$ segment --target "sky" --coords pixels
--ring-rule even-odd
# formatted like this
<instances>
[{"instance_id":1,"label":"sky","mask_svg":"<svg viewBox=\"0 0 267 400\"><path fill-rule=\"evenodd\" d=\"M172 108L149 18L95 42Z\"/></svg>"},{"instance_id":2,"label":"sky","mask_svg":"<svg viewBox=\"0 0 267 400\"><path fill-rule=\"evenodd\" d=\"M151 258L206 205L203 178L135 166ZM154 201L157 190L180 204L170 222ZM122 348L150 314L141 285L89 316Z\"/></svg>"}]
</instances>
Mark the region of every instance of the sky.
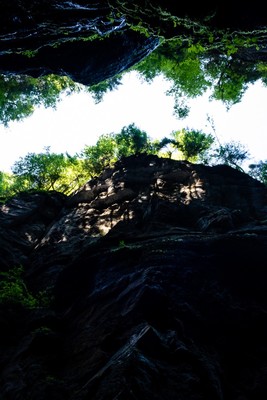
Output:
<instances>
[{"instance_id":1,"label":"sky","mask_svg":"<svg viewBox=\"0 0 267 400\"><path fill-rule=\"evenodd\" d=\"M250 154L249 163L267 160L267 108L267 89L259 81L249 87L244 96L242 102L231 107L229 111L220 101L209 101L209 94L190 101L191 112L186 119L177 119L173 114L173 98L164 94L170 85L161 77L157 77L151 84L142 83L135 72L124 74L123 82L118 89L105 95L102 103L96 104L90 94L82 92L63 97L56 110L40 107L36 109L33 115L19 122L12 122L7 129L0 124L0 171L10 172L15 161L31 152L36 153L42 152L49 145L51 152L77 154L87 145L94 145L101 134L115 132L119 133L123 127L133 123L142 130L146 131L151 139L159 139L169 135L173 131L185 128L200 130L206 133L215 134L207 119L208 115L212 118L217 136L221 144L231 141L240 142L247 148Z\"/></svg>"}]
</instances>

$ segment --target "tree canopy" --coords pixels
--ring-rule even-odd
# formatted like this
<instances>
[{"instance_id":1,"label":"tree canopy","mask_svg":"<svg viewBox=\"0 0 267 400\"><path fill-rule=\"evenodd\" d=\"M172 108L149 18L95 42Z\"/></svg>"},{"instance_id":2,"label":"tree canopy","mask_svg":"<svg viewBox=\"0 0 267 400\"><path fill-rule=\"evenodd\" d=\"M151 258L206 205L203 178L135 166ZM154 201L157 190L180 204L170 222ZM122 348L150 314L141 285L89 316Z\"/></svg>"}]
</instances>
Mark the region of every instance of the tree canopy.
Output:
<instances>
[{"instance_id":1,"label":"tree canopy","mask_svg":"<svg viewBox=\"0 0 267 400\"><path fill-rule=\"evenodd\" d=\"M266 185L267 187L267 160L263 161L262 160L256 164L250 164L249 167L249 174L254 178L260 181Z\"/></svg>"},{"instance_id":2,"label":"tree canopy","mask_svg":"<svg viewBox=\"0 0 267 400\"><path fill-rule=\"evenodd\" d=\"M193 162L200 162L210 165L225 164L242 171L242 164L248 157L248 151L241 143L231 142L223 144L217 143L215 136L189 128L170 133L169 137L165 137L160 140L153 140L133 123L122 128L120 132L100 135L95 145L86 146L80 153L73 156L67 154L51 152L49 146L40 153L30 153L16 161L12 167L12 173L0 172L0 200L4 201L22 191L46 191L55 190L68 195L76 191L90 179L97 177L107 168L112 168L117 161L127 156L142 154L154 154L160 157L165 157ZM266 172L266 162L261 162L257 164L250 165L248 173L252 176L267 185Z\"/></svg>"},{"instance_id":3,"label":"tree canopy","mask_svg":"<svg viewBox=\"0 0 267 400\"><path fill-rule=\"evenodd\" d=\"M198 160L203 159L204 155L210 148L213 143L214 143L215 139L211 134L206 134L201 131L194 130L182 129L182 130L174 132L173 131L171 135L173 139L171 141L172 146L178 150L182 157L189 161L194 162Z\"/></svg>"},{"instance_id":4,"label":"tree canopy","mask_svg":"<svg viewBox=\"0 0 267 400\"><path fill-rule=\"evenodd\" d=\"M128 126L123 127L119 133L104 134L99 137L95 145L87 146L84 149L81 154L84 160L85 169L86 169L90 177L98 175L107 167L113 166L116 161L123 157L141 153L156 154L158 150L157 142L150 139L146 132L141 130L133 123Z\"/></svg>"},{"instance_id":5,"label":"tree canopy","mask_svg":"<svg viewBox=\"0 0 267 400\"><path fill-rule=\"evenodd\" d=\"M113 90L119 86L123 75L130 70L138 71L140 78L151 82L157 75L162 74L172 84L167 94L175 98L174 113L179 118L185 118L190 111L186 99L198 97L209 90L213 99L223 101L228 108L241 101L243 96L249 85L259 80L267 85L267 63L265 53L265 43L262 31L240 32L230 32L211 29L200 25L190 27L188 36L180 35L169 38L161 36L159 45L152 52L130 68L103 81L91 85L85 86L76 83L67 76L48 75L35 78L25 75L0 75L0 122L6 125L11 121L22 119L32 114L35 108L40 105L47 107L55 107L62 93L71 93L82 89L90 92L97 103L101 100L106 92ZM146 35L152 34L140 25L132 26L132 30L138 30ZM173 24L178 24L178 20L169 20Z\"/></svg>"},{"instance_id":6,"label":"tree canopy","mask_svg":"<svg viewBox=\"0 0 267 400\"><path fill-rule=\"evenodd\" d=\"M71 156L67 154L58 154L51 152L49 147L47 147L44 152L38 154L34 153L29 153L15 162L12 168L13 178L10 188L13 192L35 190L56 190L68 194L79 188L84 182L86 180L84 171L81 160L79 160L78 156Z\"/></svg>"},{"instance_id":7,"label":"tree canopy","mask_svg":"<svg viewBox=\"0 0 267 400\"><path fill-rule=\"evenodd\" d=\"M164 74L162 75L173 84L167 94L174 96L175 101L174 112L179 118L183 118L187 116L189 112L187 101L188 98L195 98L202 95L209 89L211 93L211 99L220 100L229 108L234 104L240 102L248 86L260 79L266 86L267 82L267 63L262 61L257 61L256 56L257 51L256 38L232 38L232 40L222 37L222 44L214 43L215 40L211 34L208 40L196 42L189 42L187 46L179 39L166 40L153 52L140 63L135 68L146 81L150 81L160 74ZM244 48L252 57L245 59L244 52Z\"/></svg>"},{"instance_id":8,"label":"tree canopy","mask_svg":"<svg viewBox=\"0 0 267 400\"><path fill-rule=\"evenodd\" d=\"M49 75L39 78L38 79L23 75L0 75L0 120L6 127L10 121L20 120L31 115L34 111L36 107L42 105L46 107L51 107L55 108L63 92L67 94L80 90L80 85L76 84L69 78L65 76Z\"/></svg>"},{"instance_id":9,"label":"tree canopy","mask_svg":"<svg viewBox=\"0 0 267 400\"><path fill-rule=\"evenodd\" d=\"M187 117L189 110L187 99L198 97L209 90L211 98L224 102L228 108L240 101L249 85L260 79L267 86L266 27L255 29L222 29L210 22L215 16L203 14L208 18L193 19L171 15L172 1L169 6L170 12L151 6L150 2L140 2L140 10L131 2L117 1L116 15L107 11L106 20L94 18L97 28L93 24L89 34L87 30L88 24L84 25L80 37L75 39L75 32L67 32L67 24L63 29L58 27L56 21L49 20L55 30L52 44L46 48L50 39L47 28L44 47L27 48L28 42L23 39L23 47L19 47L15 40L11 42L15 47L8 49L9 43L4 43L4 57L23 57L22 69L14 69L25 73L9 73L0 75L0 122L6 126L12 121L23 119L32 114L37 106L56 107L63 93L68 94L82 90L89 91L96 102L100 102L106 92L116 89L120 84L123 73L134 70L139 73L140 78L149 82L159 75L163 75L171 84L167 94L175 98L174 113L179 118ZM99 174L107 167L111 166L121 157L145 152L197 162L220 162L239 168L248 155L247 150L237 143L216 144L214 137L197 130L184 129L158 141L152 141L144 131L132 124L117 133L102 134L94 146L86 146L80 154L72 157L66 154L53 154L49 149L39 154L30 153L14 164L12 174L0 173L0 191L14 193L18 190L59 190L65 192L70 192L86 179ZM118 74L108 73L109 78L101 81L101 73L97 74L95 82L87 86L76 83L69 77L78 75L64 73L65 69L57 68L59 75L55 74L46 75L41 73L38 79L26 74L32 58L34 69L39 61L46 63L46 54L53 54L56 67L61 65L61 55L65 54L64 62L71 67L74 63L69 57L76 48L78 53L85 48L79 44L91 43L91 51L100 48L100 62L92 65L94 69L102 68L102 50L107 59L112 58L110 49L103 44L106 39L109 44L110 35L115 33L117 39L127 30L138 34L133 40L135 45L141 37L153 38L153 51L149 51L149 42L140 40L140 47L144 46L142 61L135 55L127 68L120 64ZM251 173L261 180L265 179L265 163L251 167ZM85 59L86 68L80 70L87 76L89 59ZM67 41L71 49L67 57L63 49L68 48ZM60 43L55 39L60 30ZM33 8L38 15L36 3ZM39 76L35 68L33 75ZM114 22L116 26L113 33L112 27ZM186 10L187 6L181 5L182 9ZM118 71L111 66L110 71ZM49 71L49 67L43 71Z\"/></svg>"}]
</instances>

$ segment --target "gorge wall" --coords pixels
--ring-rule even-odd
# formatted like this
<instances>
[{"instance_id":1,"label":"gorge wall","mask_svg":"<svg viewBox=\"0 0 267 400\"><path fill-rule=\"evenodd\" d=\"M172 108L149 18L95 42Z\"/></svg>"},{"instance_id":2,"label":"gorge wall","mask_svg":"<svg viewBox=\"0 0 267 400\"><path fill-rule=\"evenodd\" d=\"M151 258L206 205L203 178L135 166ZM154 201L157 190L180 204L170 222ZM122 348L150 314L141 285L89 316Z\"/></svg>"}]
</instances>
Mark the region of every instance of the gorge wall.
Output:
<instances>
[{"instance_id":1,"label":"gorge wall","mask_svg":"<svg viewBox=\"0 0 267 400\"><path fill-rule=\"evenodd\" d=\"M105 0L101 1L83 0L71 1L53 0L49 1L43 0L13 0L8 2L0 0L0 73L7 74L22 74L36 77L48 74L67 75L77 82L87 85L96 84L126 70L141 60L157 47L160 38L180 37L183 41L190 36L201 37L206 27L217 30L223 29L228 32L239 30L246 34L251 32L258 37L257 44L266 49L266 36L265 31L266 23L264 3L260 2L253 3L253 7L243 5L233 7L231 2L205 2L191 4L160 0L148 1L135 1ZM259 50L257 56L261 57Z\"/></svg>"},{"instance_id":2,"label":"gorge wall","mask_svg":"<svg viewBox=\"0 0 267 400\"><path fill-rule=\"evenodd\" d=\"M0 207L0 400L262 400L267 398L266 370L267 302L266 282L267 251L267 195L265 186L245 174L226 166L209 167L143 155L124 159L69 197L55 192L22 193ZM192 33L200 35L202 25L218 29L260 32L262 51L257 53L258 59L266 57L265 8L263 1L239 5L228 1L211 4L205 1L192 4L169 1L118 1L0 0L0 73L39 76L52 73L66 75L86 85L95 84L129 68L156 48L161 37L186 37Z\"/></svg>"},{"instance_id":3,"label":"gorge wall","mask_svg":"<svg viewBox=\"0 0 267 400\"><path fill-rule=\"evenodd\" d=\"M0 218L1 270L5 272L20 265L25 269L22 277L25 287L24 297L46 298L46 302L29 308L15 297L7 299L0 304L1 338L0 387L1 399L32 400L143 399L174 400L239 399L260 400L267 396L266 374L267 294L266 290L267 266L267 190L265 186L245 174L226 166L209 167L143 155L120 160L114 168L105 170L98 178L90 181L76 193L68 197L55 192L22 194L2 206Z\"/></svg>"}]
</instances>

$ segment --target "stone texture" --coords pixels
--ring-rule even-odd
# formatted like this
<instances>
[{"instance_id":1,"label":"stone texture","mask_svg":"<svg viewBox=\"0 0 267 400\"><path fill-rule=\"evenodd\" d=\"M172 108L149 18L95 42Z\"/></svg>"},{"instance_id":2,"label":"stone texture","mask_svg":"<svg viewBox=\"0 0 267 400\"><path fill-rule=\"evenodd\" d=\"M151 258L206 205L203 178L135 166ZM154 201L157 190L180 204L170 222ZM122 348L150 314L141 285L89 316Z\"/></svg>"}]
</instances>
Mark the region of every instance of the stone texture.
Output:
<instances>
[{"instance_id":1,"label":"stone texture","mask_svg":"<svg viewBox=\"0 0 267 400\"><path fill-rule=\"evenodd\" d=\"M216 38L218 29L233 32L240 30L257 39L257 47L242 50L240 56L241 60L251 62L266 61L266 28L265 6L262 1L255 1L252 6L243 5L233 7L231 1L220 1L215 4L205 1L200 3L180 2L162 0L140 1L103 0L101 1L85 0L65 1L59 0L0 0L0 74L19 74L37 77L49 74L67 75L77 82L87 85L91 85L101 82L130 68L141 60L157 47L160 37L170 38L179 37L186 43L188 36L199 42L206 28L215 30L214 37ZM174 22L170 16L178 17L180 22Z\"/></svg>"},{"instance_id":2,"label":"stone texture","mask_svg":"<svg viewBox=\"0 0 267 400\"><path fill-rule=\"evenodd\" d=\"M30 309L18 304L0 304L1 337L0 346L0 385L1 399L35 400L139 399L174 400L239 399L260 400L266 398L267 388L265 377L267 368L266 338L267 324L266 266L267 262L267 188L247 175L226 166L211 167L142 155L124 159L69 197L54 193L20 195L1 209L1 269L5 271L14 266L14 253L25 269L24 279L29 292L36 296L45 291L51 296L50 303Z\"/></svg>"}]
</instances>

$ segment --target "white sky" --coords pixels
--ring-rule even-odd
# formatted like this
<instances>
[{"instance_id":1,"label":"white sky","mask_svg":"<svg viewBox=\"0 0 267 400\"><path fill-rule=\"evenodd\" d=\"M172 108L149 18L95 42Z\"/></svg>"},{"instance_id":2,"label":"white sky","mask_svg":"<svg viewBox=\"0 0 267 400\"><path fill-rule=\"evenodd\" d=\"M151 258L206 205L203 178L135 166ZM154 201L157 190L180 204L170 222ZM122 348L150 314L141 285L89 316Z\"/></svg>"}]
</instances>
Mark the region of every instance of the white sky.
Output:
<instances>
[{"instance_id":1,"label":"white sky","mask_svg":"<svg viewBox=\"0 0 267 400\"><path fill-rule=\"evenodd\" d=\"M201 130L205 133L213 133L211 126L207 121L207 114L213 118L217 135L222 144L231 140L240 142L248 148L251 156L250 162L267 159L266 151L267 147L267 88L262 86L259 82L249 88L240 104L234 105L228 112L222 103L217 101L210 102L207 95L191 101L191 111L188 118L180 120L173 116L173 99L165 95L168 85L160 76L151 84L142 83L134 72L125 75L120 88L106 95L101 103L96 105L90 95L84 93L74 94L63 99L59 104L56 111L50 109L38 108L33 115L20 122L10 123L9 128L0 127L0 171L9 171L14 162L29 152L42 152L45 146L50 146L52 152L63 153L67 152L72 155L81 151L85 145L95 144L99 135L104 133L119 132L123 127L133 123L141 129L147 132L151 139L162 138L169 135L172 131L184 128L189 128Z\"/></svg>"}]
</instances>

